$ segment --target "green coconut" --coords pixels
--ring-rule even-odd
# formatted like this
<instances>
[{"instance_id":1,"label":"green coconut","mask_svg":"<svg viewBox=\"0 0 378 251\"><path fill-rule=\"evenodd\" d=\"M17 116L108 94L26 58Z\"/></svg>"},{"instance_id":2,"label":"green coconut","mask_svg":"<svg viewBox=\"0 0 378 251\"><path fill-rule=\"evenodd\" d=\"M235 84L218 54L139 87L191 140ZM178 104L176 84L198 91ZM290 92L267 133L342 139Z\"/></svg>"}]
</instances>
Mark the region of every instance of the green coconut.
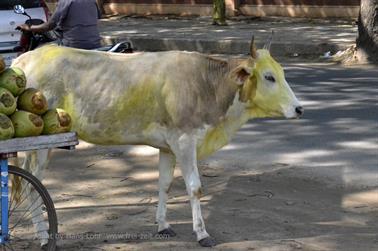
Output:
<instances>
[{"instance_id":1,"label":"green coconut","mask_svg":"<svg viewBox=\"0 0 378 251\"><path fill-rule=\"evenodd\" d=\"M9 139L13 137L15 133L14 127L10 118L9 118L4 114L0 113L0 140L4 140Z\"/></svg>"},{"instance_id":2,"label":"green coconut","mask_svg":"<svg viewBox=\"0 0 378 251\"><path fill-rule=\"evenodd\" d=\"M0 113L2 113L6 115L10 115L15 112L16 108L16 100L12 93L7 90L8 89L2 88L0 86Z\"/></svg>"},{"instance_id":3,"label":"green coconut","mask_svg":"<svg viewBox=\"0 0 378 251\"><path fill-rule=\"evenodd\" d=\"M12 68L8 68L3 71L0 75L0 87L6 88L7 89L16 97L22 93L25 89L26 85L26 78L24 73L20 68L14 67Z\"/></svg>"},{"instance_id":4,"label":"green coconut","mask_svg":"<svg viewBox=\"0 0 378 251\"><path fill-rule=\"evenodd\" d=\"M15 137L20 137L37 136L41 134L43 130L43 122L42 118L38 115L25 111L19 110L14 113L11 117L12 122L15 130Z\"/></svg>"},{"instance_id":5,"label":"green coconut","mask_svg":"<svg viewBox=\"0 0 378 251\"><path fill-rule=\"evenodd\" d=\"M31 112L40 115L44 114L48 109L48 106L47 101L45 97L42 92L36 89L32 88L28 88L18 97L17 106L18 109Z\"/></svg>"},{"instance_id":6,"label":"green coconut","mask_svg":"<svg viewBox=\"0 0 378 251\"><path fill-rule=\"evenodd\" d=\"M72 120L69 114L62 109L57 108L55 109L51 109L46 112L42 117L44 122L43 134L48 134L46 135L52 134L68 132L70 131L72 124Z\"/></svg>"},{"instance_id":7,"label":"green coconut","mask_svg":"<svg viewBox=\"0 0 378 251\"><path fill-rule=\"evenodd\" d=\"M6 66L5 62L2 56L0 54L0 74L4 69L5 71Z\"/></svg>"}]
</instances>

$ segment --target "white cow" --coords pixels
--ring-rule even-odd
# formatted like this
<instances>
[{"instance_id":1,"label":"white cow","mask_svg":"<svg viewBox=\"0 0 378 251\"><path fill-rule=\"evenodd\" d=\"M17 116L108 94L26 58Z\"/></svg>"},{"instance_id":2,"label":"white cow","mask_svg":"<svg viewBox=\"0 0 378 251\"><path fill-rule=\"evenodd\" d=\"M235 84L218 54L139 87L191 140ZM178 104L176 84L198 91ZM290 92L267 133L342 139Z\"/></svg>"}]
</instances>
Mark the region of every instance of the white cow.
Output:
<instances>
[{"instance_id":1,"label":"white cow","mask_svg":"<svg viewBox=\"0 0 378 251\"><path fill-rule=\"evenodd\" d=\"M13 65L24 70L29 85L41 89L48 99L50 106L63 108L70 113L73 119L73 128L83 140L97 144L146 144L160 149L159 172L159 200L156 218L159 234L176 235L166 220L166 204L176 162L180 163L181 170L191 202L193 221L193 229L201 246L214 246L215 242L206 231L200 207L201 185L197 164L198 160L208 156L229 142L233 134L249 119L260 117L277 117L298 118L304 111L286 81L282 67L271 56L267 49L256 50L253 40L251 46L251 57L243 61L219 60L200 53L173 51L149 53L117 54L81 50L50 45L27 53L16 59ZM25 168L31 169L37 176L42 177L42 171L47 162L48 156L46 150L28 154Z\"/></svg>"}]
</instances>

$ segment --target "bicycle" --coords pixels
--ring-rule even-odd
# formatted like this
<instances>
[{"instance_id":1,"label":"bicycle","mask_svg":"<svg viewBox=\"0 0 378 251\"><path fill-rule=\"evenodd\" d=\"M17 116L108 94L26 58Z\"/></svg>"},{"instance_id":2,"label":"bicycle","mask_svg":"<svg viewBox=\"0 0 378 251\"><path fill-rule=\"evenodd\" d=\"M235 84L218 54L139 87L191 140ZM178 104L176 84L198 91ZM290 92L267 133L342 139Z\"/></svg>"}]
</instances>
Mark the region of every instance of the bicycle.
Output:
<instances>
[{"instance_id":1,"label":"bicycle","mask_svg":"<svg viewBox=\"0 0 378 251\"><path fill-rule=\"evenodd\" d=\"M17 156L18 151L34 150L50 148L55 148L74 149L74 146L78 144L76 133L66 133L54 135L23 138L6 140L0 142L1 189L1 213L0 244L3 250L40 250L55 251L58 232L58 222L54 204L48 192L42 183L34 176L30 173L16 166L8 165L8 158Z\"/></svg>"}]
</instances>

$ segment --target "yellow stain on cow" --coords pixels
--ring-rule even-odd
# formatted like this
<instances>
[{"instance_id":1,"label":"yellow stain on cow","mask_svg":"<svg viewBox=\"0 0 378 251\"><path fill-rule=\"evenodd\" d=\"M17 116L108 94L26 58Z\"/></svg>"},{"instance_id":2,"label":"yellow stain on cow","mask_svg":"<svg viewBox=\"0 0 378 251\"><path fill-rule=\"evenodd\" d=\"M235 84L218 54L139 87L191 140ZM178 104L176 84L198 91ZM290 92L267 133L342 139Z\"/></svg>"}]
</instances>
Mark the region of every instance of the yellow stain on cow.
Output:
<instances>
[{"instance_id":1,"label":"yellow stain on cow","mask_svg":"<svg viewBox=\"0 0 378 251\"><path fill-rule=\"evenodd\" d=\"M205 158L213 153L228 143L231 135L228 135L224 127L224 126L223 122L221 124L214 128L212 128L207 132L203 141L197 148L197 155L198 159L202 159Z\"/></svg>"},{"instance_id":2,"label":"yellow stain on cow","mask_svg":"<svg viewBox=\"0 0 378 251\"><path fill-rule=\"evenodd\" d=\"M112 107L110 112L119 120L125 123L127 130L131 133L136 132L140 132L147 129L151 123L157 122L161 124L167 123L168 116L163 104L159 102L161 96L158 90L156 82L147 79L142 82L133 86L130 86L124 94L120 96L114 107Z\"/></svg>"},{"instance_id":3,"label":"yellow stain on cow","mask_svg":"<svg viewBox=\"0 0 378 251\"><path fill-rule=\"evenodd\" d=\"M256 60L252 72L251 77L246 81L253 81L255 77L257 80L257 85L256 92L252 92L244 113L227 116L221 123L214 128L211 128L207 131L203 140L197 148L197 153L198 159L202 159L212 154L228 143L232 136L248 119L266 117L275 117L282 116L281 107L279 106L286 102L289 102L289 96L286 91L284 73L282 67L272 58L267 50L259 50L259 56ZM267 87L262 87L264 78L263 73L268 71L272 73L276 80L276 83L282 91L272 92L277 94L265 93L269 92ZM270 95L269 100L273 101L268 103L267 104L265 96ZM244 85L249 84L253 84L251 83L244 83Z\"/></svg>"},{"instance_id":4,"label":"yellow stain on cow","mask_svg":"<svg viewBox=\"0 0 378 251\"><path fill-rule=\"evenodd\" d=\"M40 53L40 54L44 62L49 62L61 55L63 55L63 51L66 54L70 52L70 50L69 49L65 50L61 50L61 47L54 45L48 45L44 47L42 47L44 52Z\"/></svg>"},{"instance_id":5,"label":"yellow stain on cow","mask_svg":"<svg viewBox=\"0 0 378 251\"><path fill-rule=\"evenodd\" d=\"M63 97L61 101L58 105L57 107L63 109L71 116L72 122L72 131L76 131L80 138L86 141L91 142L92 140L91 133L86 130L81 130L81 128L86 128L85 124L87 123L85 118L83 116L79 116L79 114L77 114L77 109L76 105L74 101L75 100L74 95L73 93L69 93Z\"/></svg>"},{"instance_id":6,"label":"yellow stain on cow","mask_svg":"<svg viewBox=\"0 0 378 251\"><path fill-rule=\"evenodd\" d=\"M38 65L34 66L33 70L35 75L40 77L39 78L39 79L43 79L42 77L45 72L46 68L47 68L60 56L64 54L62 53L66 54L70 52L70 50L62 50L60 46L54 45L46 45L38 49ZM28 53L35 53L35 51L32 51ZM39 85L43 88L43 83Z\"/></svg>"},{"instance_id":7,"label":"yellow stain on cow","mask_svg":"<svg viewBox=\"0 0 378 251\"><path fill-rule=\"evenodd\" d=\"M251 101L248 110L250 118L276 117L283 116L282 107L290 102L290 98L289 94L285 85L285 81L284 72L280 64L275 61L270 55L269 51L262 49L258 51L258 57L256 61L255 66L253 70L253 75L258 79L257 82L258 83L257 88L255 95ZM269 72L273 75L276 81L274 82L275 88L279 88L279 91L269 92L269 87L264 86L264 72ZM265 102L268 98L271 102Z\"/></svg>"},{"instance_id":8,"label":"yellow stain on cow","mask_svg":"<svg viewBox=\"0 0 378 251\"><path fill-rule=\"evenodd\" d=\"M209 128L206 133L202 141L200 141L197 150L197 155L198 159L203 159L209 156L224 146L228 144L232 137L239 128L249 119L249 115L248 111L244 110L238 112L235 105L235 110L231 111L231 108L229 116L227 116L218 124L214 127Z\"/></svg>"},{"instance_id":9,"label":"yellow stain on cow","mask_svg":"<svg viewBox=\"0 0 378 251\"><path fill-rule=\"evenodd\" d=\"M266 69L270 69L274 74L278 83L284 81L284 73L282 68L280 64L275 61L267 50L261 49L262 50L258 50L259 54L259 56L256 62L255 67L253 71L254 75L259 76L261 80L261 73L263 73Z\"/></svg>"},{"instance_id":10,"label":"yellow stain on cow","mask_svg":"<svg viewBox=\"0 0 378 251\"><path fill-rule=\"evenodd\" d=\"M74 109L75 107L74 100L74 96L71 92L63 97L61 101L57 106L57 108L60 108L64 110L71 116L72 122L73 123L72 126L73 129L77 127L76 123L78 119L78 117Z\"/></svg>"}]
</instances>

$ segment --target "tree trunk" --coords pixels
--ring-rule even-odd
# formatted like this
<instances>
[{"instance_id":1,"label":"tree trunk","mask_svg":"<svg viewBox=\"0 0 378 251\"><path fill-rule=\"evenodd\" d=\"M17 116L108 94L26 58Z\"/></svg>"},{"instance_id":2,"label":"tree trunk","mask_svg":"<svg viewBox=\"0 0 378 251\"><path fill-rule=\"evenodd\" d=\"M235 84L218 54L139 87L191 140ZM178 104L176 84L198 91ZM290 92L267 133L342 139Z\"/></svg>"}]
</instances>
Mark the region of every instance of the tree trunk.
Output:
<instances>
[{"instance_id":1,"label":"tree trunk","mask_svg":"<svg viewBox=\"0 0 378 251\"><path fill-rule=\"evenodd\" d=\"M378 63L378 0L361 0L361 5L359 17L358 22L358 27L357 50L357 56L360 61L365 62L369 62Z\"/></svg>"},{"instance_id":2,"label":"tree trunk","mask_svg":"<svg viewBox=\"0 0 378 251\"><path fill-rule=\"evenodd\" d=\"M216 25L227 25L226 22L226 11L225 0L213 0L213 24Z\"/></svg>"}]
</instances>

